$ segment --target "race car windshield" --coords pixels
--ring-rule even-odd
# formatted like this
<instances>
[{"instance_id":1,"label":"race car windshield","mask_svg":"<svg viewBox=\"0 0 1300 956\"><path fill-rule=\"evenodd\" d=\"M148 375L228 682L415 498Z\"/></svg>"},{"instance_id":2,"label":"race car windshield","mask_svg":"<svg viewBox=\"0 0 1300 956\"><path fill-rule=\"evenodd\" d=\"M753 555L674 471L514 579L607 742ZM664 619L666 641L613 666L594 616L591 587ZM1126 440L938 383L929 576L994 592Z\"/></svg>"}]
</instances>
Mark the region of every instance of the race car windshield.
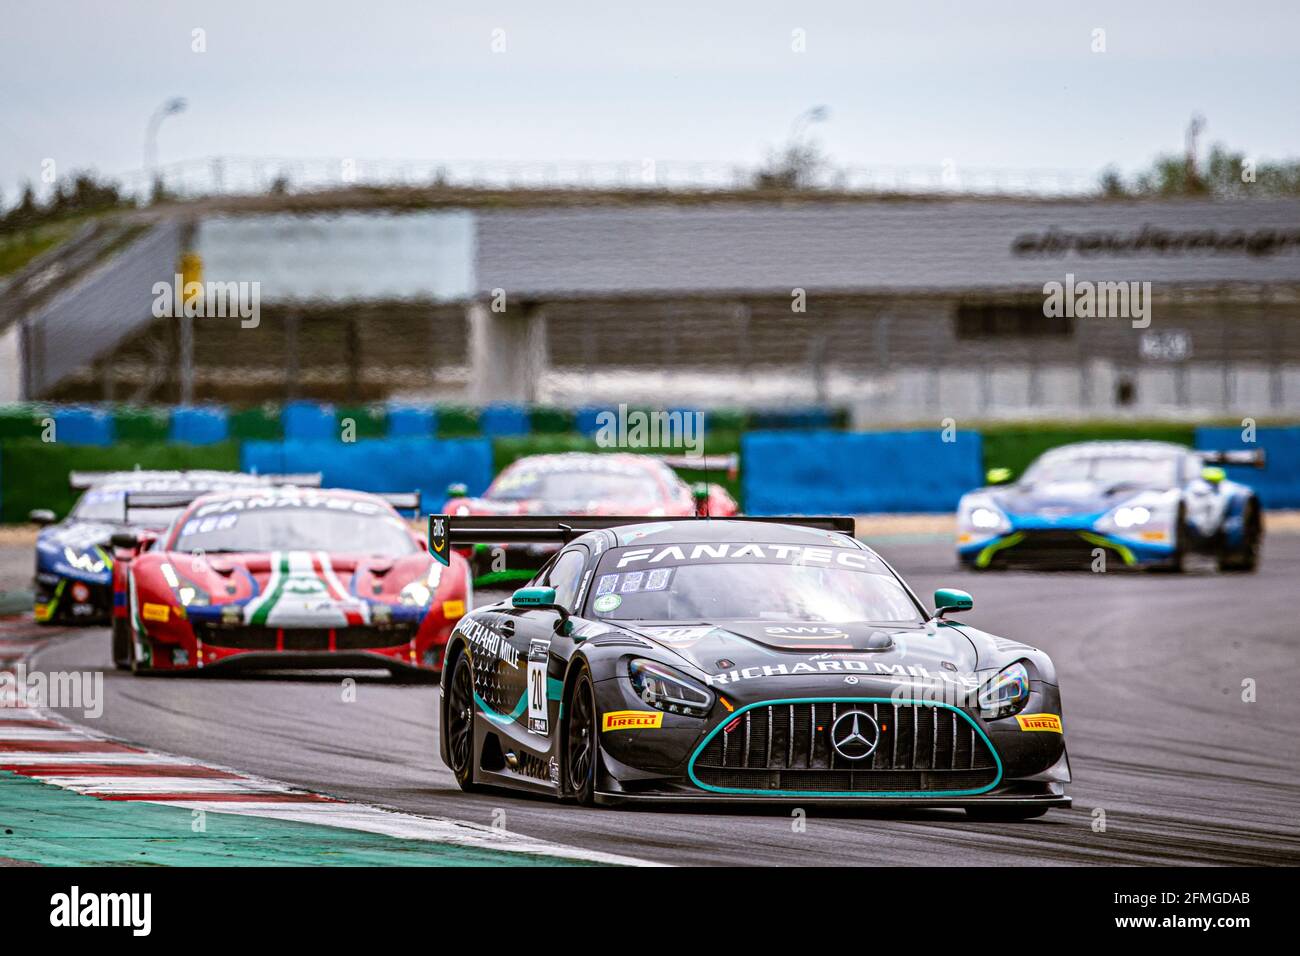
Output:
<instances>
[{"instance_id":1,"label":"race car windshield","mask_svg":"<svg viewBox=\"0 0 1300 956\"><path fill-rule=\"evenodd\" d=\"M136 526L152 529L164 529L183 511L184 507L164 508L132 509L128 517L124 511L125 492L118 490L101 490L91 489L82 495L73 510L72 516L75 520L114 523L121 523L125 520Z\"/></svg>"},{"instance_id":2,"label":"race car windshield","mask_svg":"<svg viewBox=\"0 0 1300 956\"><path fill-rule=\"evenodd\" d=\"M551 506L581 506L593 501L613 501L622 506L652 506L660 503L656 481L649 475L628 473L575 470L555 471L536 471L519 470L505 472L489 489L487 498L506 501L539 501Z\"/></svg>"},{"instance_id":3,"label":"race car windshield","mask_svg":"<svg viewBox=\"0 0 1300 956\"><path fill-rule=\"evenodd\" d=\"M172 550L214 552L326 551L390 555L411 554L417 549L403 522L389 514L363 514L314 508L274 509L268 508L250 511L215 513L191 517L180 525Z\"/></svg>"},{"instance_id":4,"label":"race car windshield","mask_svg":"<svg viewBox=\"0 0 1300 956\"><path fill-rule=\"evenodd\" d=\"M594 616L607 619L700 622L720 620L793 620L838 623L859 622L912 624L924 621L913 601L894 576L836 567L750 563L727 564L710 562L597 575L588 604Z\"/></svg>"},{"instance_id":5,"label":"race car windshield","mask_svg":"<svg viewBox=\"0 0 1300 956\"><path fill-rule=\"evenodd\" d=\"M1023 477L1026 484L1069 482L1085 482L1108 486L1117 485L1137 485L1157 487L1171 487L1177 484L1176 458L1102 456L1047 460L1041 460L1029 468Z\"/></svg>"}]
</instances>

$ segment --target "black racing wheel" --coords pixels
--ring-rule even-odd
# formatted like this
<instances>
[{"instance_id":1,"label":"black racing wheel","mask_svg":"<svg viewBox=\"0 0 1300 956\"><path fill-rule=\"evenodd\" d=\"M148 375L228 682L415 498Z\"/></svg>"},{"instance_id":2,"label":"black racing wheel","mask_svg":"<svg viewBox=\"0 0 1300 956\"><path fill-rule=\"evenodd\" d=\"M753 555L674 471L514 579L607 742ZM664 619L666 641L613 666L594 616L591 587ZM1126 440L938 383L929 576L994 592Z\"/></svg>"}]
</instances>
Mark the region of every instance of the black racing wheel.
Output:
<instances>
[{"instance_id":1,"label":"black racing wheel","mask_svg":"<svg viewBox=\"0 0 1300 956\"><path fill-rule=\"evenodd\" d=\"M470 792L478 788L473 779L474 743L474 700L472 666L468 653L461 653L457 659L449 688L445 714L449 764L458 785L463 791Z\"/></svg>"},{"instance_id":2,"label":"black racing wheel","mask_svg":"<svg viewBox=\"0 0 1300 956\"><path fill-rule=\"evenodd\" d=\"M113 663L117 670L129 670L131 666L131 649L132 641L128 619L115 617L112 622L112 631L111 642Z\"/></svg>"},{"instance_id":3,"label":"black racing wheel","mask_svg":"<svg viewBox=\"0 0 1300 956\"><path fill-rule=\"evenodd\" d=\"M567 707L568 716L565 739L565 764L568 788L580 804L589 806L594 803L596 770L598 755L598 729L594 690L589 674L584 669L575 683Z\"/></svg>"},{"instance_id":4,"label":"black racing wheel","mask_svg":"<svg viewBox=\"0 0 1300 956\"><path fill-rule=\"evenodd\" d=\"M1258 502L1252 498L1247 504L1242 517L1243 525L1243 542L1240 548L1233 550L1225 549L1219 553L1217 563L1219 570L1223 572L1254 572L1258 566L1262 533L1262 522Z\"/></svg>"}]
</instances>

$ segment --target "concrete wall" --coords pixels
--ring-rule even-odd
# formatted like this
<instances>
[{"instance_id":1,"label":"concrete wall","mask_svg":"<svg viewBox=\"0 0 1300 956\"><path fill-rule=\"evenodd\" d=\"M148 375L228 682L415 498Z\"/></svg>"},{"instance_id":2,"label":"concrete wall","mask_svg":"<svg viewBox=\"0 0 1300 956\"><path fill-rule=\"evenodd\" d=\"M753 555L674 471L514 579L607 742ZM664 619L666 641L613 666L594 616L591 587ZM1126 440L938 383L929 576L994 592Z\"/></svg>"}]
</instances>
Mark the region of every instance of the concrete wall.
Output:
<instances>
[{"instance_id":1,"label":"concrete wall","mask_svg":"<svg viewBox=\"0 0 1300 956\"><path fill-rule=\"evenodd\" d=\"M21 331L19 324L12 324L0 332L0 404L17 402L21 399L22 373Z\"/></svg>"}]
</instances>

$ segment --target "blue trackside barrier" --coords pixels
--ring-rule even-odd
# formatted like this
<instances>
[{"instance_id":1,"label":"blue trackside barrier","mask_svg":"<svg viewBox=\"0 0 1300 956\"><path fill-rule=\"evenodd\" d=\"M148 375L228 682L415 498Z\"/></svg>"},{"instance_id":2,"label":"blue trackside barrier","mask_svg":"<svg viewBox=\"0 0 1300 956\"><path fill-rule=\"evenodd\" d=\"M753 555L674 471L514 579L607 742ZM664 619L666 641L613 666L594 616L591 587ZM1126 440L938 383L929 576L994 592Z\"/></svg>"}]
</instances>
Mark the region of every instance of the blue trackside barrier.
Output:
<instances>
[{"instance_id":1,"label":"blue trackside barrier","mask_svg":"<svg viewBox=\"0 0 1300 956\"><path fill-rule=\"evenodd\" d=\"M465 483L471 495L482 493L493 478L493 458L490 440L479 438L462 439L369 439L351 443L336 441L245 441L241 448L241 468L262 473L322 473L322 487L355 489L374 492L421 492L423 512L439 509L445 502L445 490L453 482Z\"/></svg>"},{"instance_id":2,"label":"blue trackside barrier","mask_svg":"<svg viewBox=\"0 0 1300 956\"><path fill-rule=\"evenodd\" d=\"M61 443L84 445L106 446L113 444L115 435L114 417L112 412L93 408L79 407L68 407L59 409L53 412L55 427L55 440Z\"/></svg>"},{"instance_id":3,"label":"blue trackside barrier","mask_svg":"<svg viewBox=\"0 0 1300 956\"><path fill-rule=\"evenodd\" d=\"M1243 442L1243 430L1240 426L1214 427L1200 427L1196 428L1195 443L1197 448L1207 450L1264 450L1266 454L1266 467L1262 469L1249 467L1231 466L1226 469L1230 478L1254 488L1257 492L1262 506L1267 509L1300 508L1300 426L1259 427L1256 432L1256 443Z\"/></svg>"},{"instance_id":4,"label":"blue trackside barrier","mask_svg":"<svg viewBox=\"0 0 1300 956\"><path fill-rule=\"evenodd\" d=\"M170 424L169 441L199 445L214 444L227 440L229 436L228 414L225 408L220 406L205 406L201 407L178 407L172 412Z\"/></svg>"},{"instance_id":5,"label":"blue trackside barrier","mask_svg":"<svg viewBox=\"0 0 1300 956\"><path fill-rule=\"evenodd\" d=\"M286 403L283 408L281 417L283 430L286 441L332 440L337 441L340 436L334 406L313 402L298 401Z\"/></svg>"},{"instance_id":6,"label":"blue trackside barrier","mask_svg":"<svg viewBox=\"0 0 1300 956\"><path fill-rule=\"evenodd\" d=\"M387 417L389 438L431 438L437 435L437 414L433 408L420 406L393 405L388 408Z\"/></svg>"},{"instance_id":7,"label":"blue trackside barrier","mask_svg":"<svg viewBox=\"0 0 1300 956\"><path fill-rule=\"evenodd\" d=\"M531 430L530 417L527 408L511 405L489 405L482 409L479 417L480 429L485 436L496 437L527 435Z\"/></svg>"},{"instance_id":8,"label":"blue trackside barrier","mask_svg":"<svg viewBox=\"0 0 1300 956\"><path fill-rule=\"evenodd\" d=\"M881 512L953 512L962 494L983 484L981 435L974 431L957 431L955 442L944 443L940 429L919 431L877 432L804 431L751 432L742 438L741 457L745 510L751 514L811 513L850 514Z\"/></svg>"},{"instance_id":9,"label":"blue trackside barrier","mask_svg":"<svg viewBox=\"0 0 1300 956\"><path fill-rule=\"evenodd\" d=\"M606 408L580 408L575 411L575 430L585 436L590 437L595 435L599 428L597 418Z\"/></svg>"}]
</instances>

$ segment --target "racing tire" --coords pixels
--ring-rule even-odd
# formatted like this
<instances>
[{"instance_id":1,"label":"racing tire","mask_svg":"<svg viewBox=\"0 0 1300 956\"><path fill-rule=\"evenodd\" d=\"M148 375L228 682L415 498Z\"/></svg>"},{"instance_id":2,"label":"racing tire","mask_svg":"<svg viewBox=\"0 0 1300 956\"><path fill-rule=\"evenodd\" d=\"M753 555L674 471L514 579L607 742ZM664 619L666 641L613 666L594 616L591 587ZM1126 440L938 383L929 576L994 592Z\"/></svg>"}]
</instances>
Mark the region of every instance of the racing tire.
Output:
<instances>
[{"instance_id":1,"label":"racing tire","mask_svg":"<svg viewBox=\"0 0 1300 956\"><path fill-rule=\"evenodd\" d=\"M473 778L474 744L474 699L472 665L467 653L458 655L452 674L444 717L446 724L448 763L458 786L463 792L472 792L479 789Z\"/></svg>"},{"instance_id":2,"label":"racing tire","mask_svg":"<svg viewBox=\"0 0 1300 956\"><path fill-rule=\"evenodd\" d=\"M966 807L965 812L971 820L985 822L1018 822L1041 817L1049 811L1050 807L1015 807L983 806L979 807Z\"/></svg>"},{"instance_id":3,"label":"racing tire","mask_svg":"<svg viewBox=\"0 0 1300 956\"><path fill-rule=\"evenodd\" d=\"M1243 548L1237 551L1222 550L1218 555L1217 564L1219 572L1238 573L1247 573L1256 571L1258 567L1262 528L1258 503L1252 499L1247 505L1243 520L1245 541Z\"/></svg>"},{"instance_id":4,"label":"racing tire","mask_svg":"<svg viewBox=\"0 0 1300 956\"><path fill-rule=\"evenodd\" d=\"M132 642L128 620L121 618L114 618L112 624L112 635L111 642L113 663L116 669L124 671L131 669Z\"/></svg>"},{"instance_id":5,"label":"racing tire","mask_svg":"<svg viewBox=\"0 0 1300 956\"><path fill-rule=\"evenodd\" d=\"M592 806L595 801L596 768L599 751L599 739L594 689L589 673L584 668L575 682L566 705L567 719L564 740L564 775L569 791L580 805Z\"/></svg>"},{"instance_id":6,"label":"racing tire","mask_svg":"<svg viewBox=\"0 0 1300 956\"><path fill-rule=\"evenodd\" d=\"M1168 562L1152 569L1165 573L1181 574L1185 571L1187 534L1186 529L1186 516L1184 508L1180 505L1175 524L1175 550Z\"/></svg>"}]
</instances>

